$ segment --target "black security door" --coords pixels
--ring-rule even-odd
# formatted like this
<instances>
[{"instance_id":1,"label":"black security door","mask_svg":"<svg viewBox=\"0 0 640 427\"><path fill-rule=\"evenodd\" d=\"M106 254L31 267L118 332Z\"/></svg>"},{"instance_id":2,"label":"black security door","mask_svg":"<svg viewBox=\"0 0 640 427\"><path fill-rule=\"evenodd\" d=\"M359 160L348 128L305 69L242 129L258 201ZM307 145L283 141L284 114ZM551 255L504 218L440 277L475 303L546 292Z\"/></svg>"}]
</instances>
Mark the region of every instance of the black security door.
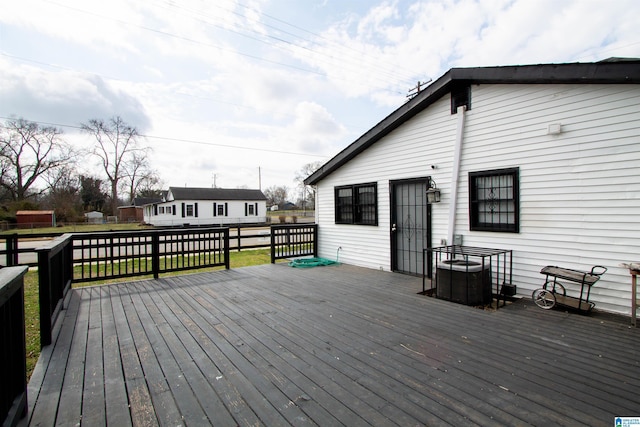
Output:
<instances>
[{"instance_id":1,"label":"black security door","mask_svg":"<svg viewBox=\"0 0 640 427\"><path fill-rule=\"evenodd\" d=\"M426 200L426 194L428 178L415 179L391 182L391 218L392 222L391 227L392 269L398 272L417 275L423 275L423 249L430 246L431 237L430 226L430 208Z\"/></svg>"}]
</instances>

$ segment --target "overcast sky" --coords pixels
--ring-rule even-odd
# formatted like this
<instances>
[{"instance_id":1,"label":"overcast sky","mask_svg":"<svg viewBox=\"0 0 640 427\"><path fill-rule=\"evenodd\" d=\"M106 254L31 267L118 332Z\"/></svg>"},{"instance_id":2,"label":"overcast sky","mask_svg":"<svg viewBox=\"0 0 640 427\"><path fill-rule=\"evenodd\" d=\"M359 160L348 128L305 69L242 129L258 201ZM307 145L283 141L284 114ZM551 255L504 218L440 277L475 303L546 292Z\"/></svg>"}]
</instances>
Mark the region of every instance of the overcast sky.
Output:
<instances>
[{"instance_id":1,"label":"overcast sky","mask_svg":"<svg viewBox=\"0 0 640 427\"><path fill-rule=\"evenodd\" d=\"M151 161L166 186L212 187L237 188L258 188L260 175L262 190L273 185L289 186L294 200L293 177L306 163L328 160L405 102L408 91L419 81L435 80L452 67L465 67L596 61L611 57L640 57L640 0L455 0L411 1L339 0L0 0L0 121L14 116L61 127L69 140L89 146L91 138L77 133L77 126L93 118L106 119L118 115L145 135L143 142L152 148ZM90 161L85 161L82 172L98 174L100 169Z\"/></svg>"}]
</instances>

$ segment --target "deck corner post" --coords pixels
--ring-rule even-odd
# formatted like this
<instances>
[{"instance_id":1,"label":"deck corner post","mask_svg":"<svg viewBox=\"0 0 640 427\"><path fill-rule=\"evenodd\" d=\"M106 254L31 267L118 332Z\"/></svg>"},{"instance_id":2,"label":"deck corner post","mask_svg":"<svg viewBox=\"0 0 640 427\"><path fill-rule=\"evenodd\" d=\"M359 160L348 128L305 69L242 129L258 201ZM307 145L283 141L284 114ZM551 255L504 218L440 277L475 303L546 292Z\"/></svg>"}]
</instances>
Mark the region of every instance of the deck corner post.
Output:
<instances>
[{"instance_id":1,"label":"deck corner post","mask_svg":"<svg viewBox=\"0 0 640 427\"><path fill-rule=\"evenodd\" d=\"M51 275L49 251L45 249L46 250L38 250L38 271L39 293L40 328L40 342L41 348L45 346L50 345L52 341L51 322L52 313L51 312L51 282L52 280Z\"/></svg>"},{"instance_id":2,"label":"deck corner post","mask_svg":"<svg viewBox=\"0 0 640 427\"><path fill-rule=\"evenodd\" d=\"M313 251L313 256L317 258L318 256L318 224L313 224Z\"/></svg>"}]
</instances>

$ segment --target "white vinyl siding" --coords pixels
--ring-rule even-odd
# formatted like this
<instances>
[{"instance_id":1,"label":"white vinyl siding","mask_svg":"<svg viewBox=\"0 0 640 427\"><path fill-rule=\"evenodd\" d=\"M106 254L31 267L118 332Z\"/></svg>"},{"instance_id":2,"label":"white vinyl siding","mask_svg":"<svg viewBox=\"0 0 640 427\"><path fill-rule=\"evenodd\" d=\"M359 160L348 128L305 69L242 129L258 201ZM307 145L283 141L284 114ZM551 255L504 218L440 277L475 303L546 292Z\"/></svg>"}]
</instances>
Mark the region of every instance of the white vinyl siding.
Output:
<instances>
[{"instance_id":1,"label":"white vinyl siding","mask_svg":"<svg viewBox=\"0 0 640 427\"><path fill-rule=\"evenodd\" d=\"M226 224L259 223L267 221L266 212L266 201L229 201L222 200L218 201L194 200L179 200L162 203L158 205L158 210L165 206L165 214L161 215L153 215L153 209L145 210L145 222L157 226L181 226L185 224L195 225ZM247 203L253 208L253 214L246 214ZM185 217L182 216L181 206L184 202L185 208ZM176 211L174 216L172 209L173 204L176 206Z\"/></svg>"},{"instance_id":2,"label":"white vinyl siding","mask_svg":"<svg viewBox=\"0 0 640 427\"><path fill-rule=\"evenodd\" d=\"M625 313L630 313L630 278L628 271L618 266L621 262L637 261L640 254L640 89L637 85L495 85L471 86L472 111L466 111L458 186L455 233L463 235L463 245L513 249L513 283L517 285L519 294L530 298L532 290L541 286L544 278L538 271L547 264L586 269L599 263L610 269L592 289L592 299L599 309ZM432 207L432 244L439 247L441 239L447 239L455 131L457 116L450 113L450 97L447 95L414 117L319 183L317 192L320 248L320 256L334 257L338 246L343 248L340 254L341 261L373 268L390 269L389 180L432 176L442 192L442 202ZM468 173L519 167L520 182L520 233L469 231ZM351 182L378 182L378 228L337 228L334 223L333 188ZM562 124L562 133L555 135L547 133L550 124Z\"/></svg>"},{"instance_id":3,"label":"white vinyl siding","mask_svg":"<svg viewBox=\"0 0 640 427\"><path fill-rule=\"evenodd\" d=\"M435 164L451 166L452 141L455 136L455 116L450 116L450 103L448 95L428 109L418 114L419 120L412 120L394 131L383 140L369 148L344 166L324 179L318 186L316 197L316 213L319 223L319 244L320 256L335 259L338 247L343 248L340 252L340 261L361 266L389 271L391 262L390 247L390 218L389 181L434 175L430 165ZM334 188L360 182L377 182L378 216L378 225L365 227L354 225L335 224L334 211ZM434 221L444 222L446 228L447 212L442 212ZM426 150L427 141L433 141L433 151ZM439 188L441 182L436 178Z\"/></svg>"}]
</instances>

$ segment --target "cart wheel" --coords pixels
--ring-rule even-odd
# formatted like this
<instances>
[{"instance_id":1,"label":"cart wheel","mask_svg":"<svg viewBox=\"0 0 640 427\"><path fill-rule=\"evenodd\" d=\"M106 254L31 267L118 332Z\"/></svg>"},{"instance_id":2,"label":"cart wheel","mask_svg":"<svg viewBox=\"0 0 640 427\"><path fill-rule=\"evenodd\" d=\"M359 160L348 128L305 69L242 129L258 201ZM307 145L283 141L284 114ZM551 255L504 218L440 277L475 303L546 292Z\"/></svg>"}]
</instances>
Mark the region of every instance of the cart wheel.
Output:
<instances>
[{"instance_id":1,"label":"cart wheel","mask_svg":"<svg viewBox=\"0 0 640 427\"><path fill-rule=\"evenodd\" d=\"M532 298L535 304L539 307L543 309L550 309L555 306L556 302L555 295L551 291L541 288L533 291Z\"/></svg>"},{"instance_id":2,"label":"cart wheel","mask_svg":"<svg viewBox=\"0 0 640 427\"><path fill-rule=\"evenodd\" d=\"M564 296L566 296L566 291L564 287L560 282L548 281L547 281L543 287L543 288L547 290L551 290L554 293Z\"/></svg>"}]
</instances>

